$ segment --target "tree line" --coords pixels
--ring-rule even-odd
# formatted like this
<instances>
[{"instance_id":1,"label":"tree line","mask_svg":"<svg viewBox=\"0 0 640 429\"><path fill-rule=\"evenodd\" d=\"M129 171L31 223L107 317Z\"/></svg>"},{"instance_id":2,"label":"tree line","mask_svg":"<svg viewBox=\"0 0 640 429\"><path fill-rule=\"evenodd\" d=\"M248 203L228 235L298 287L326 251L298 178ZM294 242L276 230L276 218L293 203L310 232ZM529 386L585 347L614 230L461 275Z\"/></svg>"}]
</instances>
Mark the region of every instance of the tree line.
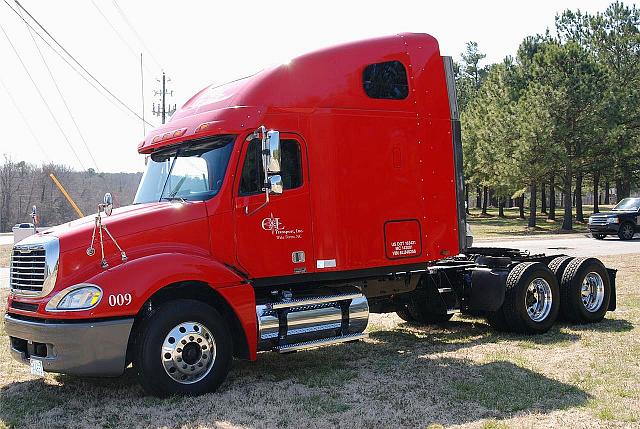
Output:
<instances>
[{"instance_id":1,"label":"tree line","mask_svg":"<svg viewBox=\"0 0 640 429\"><path fill-rule=\"evenodd\" d=\"M525 194L529 200L529 226L536 226L539 196L549 219L555 220L557 194L561 194L563 211L562 230L573 230L573 207L575 203L575 221L584 222L583 207L583 193L586 188L594 195L594 212L599 212L598 203L604 193L604 202L608 204L611 189L615 187L617 200L626 197L640 184L640 9L615 1L605 11L594 14L568 10L556 16L554 30L524 38L514 56L507 56L500 64L480 65L485 57L476 42L469 42L456 69L456 76L462 127L467 206L475 193L476 205L481 205L485 214L489 200L497 202L500 216L504 216L504 207L514 200L524 217Z\"/></svg>"},{"instance_id":2,"label":"tree line","mask_svg":"<svg viewBox=\"0 0 640 429\"><path fill-rule=\"evenodd\" d=\"M48 174L53 174L59 180L83 213L87 215L97 212L97 206L102 200L106 191L112 193L115 207L131 204L143 173L97 173L91 169L82 172L74 171L65 165L49 164L38 166L24 162L15 162L5 156L4 163L0 165L0 232L9 232L16 223L31 222L32 205L37 205L40 226L55 226L79 217Z\"/></svg>"}]
</instances>

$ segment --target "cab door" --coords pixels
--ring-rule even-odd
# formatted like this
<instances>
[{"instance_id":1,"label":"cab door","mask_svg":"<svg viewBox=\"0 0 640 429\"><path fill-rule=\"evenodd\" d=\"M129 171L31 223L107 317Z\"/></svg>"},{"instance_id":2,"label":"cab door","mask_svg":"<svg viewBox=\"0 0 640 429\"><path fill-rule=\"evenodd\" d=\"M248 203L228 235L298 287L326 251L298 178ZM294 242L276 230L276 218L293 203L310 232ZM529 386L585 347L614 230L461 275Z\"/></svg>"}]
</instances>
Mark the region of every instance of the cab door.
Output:
<instances>
[{"instance_id":1,"label":"cab door","mask_svg":"<svg viewBox=\"0 0 640 429\"><path fill-rule=\"evenodd\" d=\"M284 189L281 195L270 194L268 204L255 212L265 201L265 194L263 190L264 172L261 159L261 143L259 139L244 142L241 155L240 170L235 186L234 216L236 257L239 266L253 278L260 278L304 274L313 270L313 249L306 149L304 142L299 136L280 132L281 150L281 174Z\"/></svg>"}]
</instances>

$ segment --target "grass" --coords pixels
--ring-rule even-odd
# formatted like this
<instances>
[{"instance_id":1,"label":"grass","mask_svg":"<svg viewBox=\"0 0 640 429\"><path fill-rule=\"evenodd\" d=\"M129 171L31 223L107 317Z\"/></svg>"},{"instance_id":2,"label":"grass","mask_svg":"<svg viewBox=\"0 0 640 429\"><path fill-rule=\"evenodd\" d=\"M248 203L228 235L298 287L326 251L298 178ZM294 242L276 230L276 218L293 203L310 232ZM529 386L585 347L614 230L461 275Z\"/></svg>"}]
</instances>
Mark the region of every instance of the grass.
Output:
<instances>
[{"instance_id":1,"label":"grass","mask_svg":"<svg viewBox=\"0 0 640 429\"><path fill-rule=\"evenodd\" d=\"M369 329L370 337L365 341L286 355L262 353L256 363L236 361L228 378L218 393L195 398L173 397L165 400L143 396L131 368L121 377L113 379L95 379L49 374L43 380L32 377L27 367L9 359L7 338L0 335L0 428L26 427L69 428L100 427L104 428L269 427L427 427L438 428L454 426L474 428L546 427L638 427L640 422L640 319L640 254L602 258L607 265L618 269L618 311L609 314L603 323L592 325L557 324L548 334L534 337L495 333L479 318L457 316L442 327L411 327L393 315L372 315ZM6 291L1 291L0 298L6 299Z\"/></svg>"},{"instance_id":2,"label":"grass","mask_svg":"<svg viewBox=\"0 0 640 429\"><path fill-rule=\"evenodd\" d=\"M12 252L12 247L14 246L10 244L8 245L0 245L0 268L5 267L9 267L10 265L10 260Z\"/></svg>"},{"instance_id":3,"label":"grass","mask_svg":"<svg viewBox=\"0 0 640 429\"><path fill-rule=\"evenodd\" d=\"M539 212L537 216L537 226L534 228L528 228L528 220L529 210L525 211L525 219L519 218L519 208L515 208L505 209L505 218L498 217L498 208L489 207L486 215L482 214L480 209L470 209L470 213L467 218L475 238L503 238L507 236L523 236L547 234L562 234L568 232L561 230L564 210L560 208L556 208L556 221L547 220L547 216ZM574 211L573 233L588 233L588 225L585 223L579 223L575 221L575 209ZM584 206L584 215L585 221L592 213L592 206ZM599 211L604 211L608 210L613 206L601 206Z\"/></svg>"}]
</instances>

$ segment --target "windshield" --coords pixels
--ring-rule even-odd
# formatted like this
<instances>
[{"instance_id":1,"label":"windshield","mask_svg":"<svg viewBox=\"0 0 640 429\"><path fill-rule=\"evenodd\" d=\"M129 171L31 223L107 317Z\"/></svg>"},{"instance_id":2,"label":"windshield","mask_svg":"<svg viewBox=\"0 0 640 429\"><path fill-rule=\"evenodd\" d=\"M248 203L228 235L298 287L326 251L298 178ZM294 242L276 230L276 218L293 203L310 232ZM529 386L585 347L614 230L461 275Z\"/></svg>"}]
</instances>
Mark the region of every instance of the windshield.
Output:
<instances>
[{"instance_id":1,"label":"windshield","mask_svg":"<svg viewBox=\"0 0 640 429\"><path fill-rule=\"evenodd\" d=\"M613 209L613 210L622 211L622 210L627 211L637 211L640 207L640 198L625 198L619 202Z\"/></svg>"},{"instance_id":2,"label":"windshield","mask_svg":"<svg viewBox=\"0 0 640 429\"><path fill-rule=\"evenodd\" d=\"M217 194L221 188L233 145L235 136L225 135L206 140L183 145L160 151L151 155L134 199L134 204L157 202L164 199L205 200L210 198Z\"/></svg>"}]
</instances>

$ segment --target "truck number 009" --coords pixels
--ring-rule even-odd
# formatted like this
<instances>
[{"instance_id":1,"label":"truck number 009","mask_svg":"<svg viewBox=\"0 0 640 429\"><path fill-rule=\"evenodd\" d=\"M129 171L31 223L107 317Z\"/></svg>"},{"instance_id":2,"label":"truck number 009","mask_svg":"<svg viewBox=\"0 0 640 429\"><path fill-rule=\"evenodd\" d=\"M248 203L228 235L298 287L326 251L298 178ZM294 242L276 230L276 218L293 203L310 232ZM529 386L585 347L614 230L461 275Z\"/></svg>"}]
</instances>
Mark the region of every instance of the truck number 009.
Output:
<instances>
[{"instance_id":1,"label":"truck number 009","mask_svg":"<svg viewBox=\"0 0 640 429\"><path fill-rule=\"evenodd\" d=\"M109 305L113 307L116 306L125 306L131 304L132 299L131 294L127 293L125 294L109 295L108 300Z\"/></svg>"}]
</instances>

